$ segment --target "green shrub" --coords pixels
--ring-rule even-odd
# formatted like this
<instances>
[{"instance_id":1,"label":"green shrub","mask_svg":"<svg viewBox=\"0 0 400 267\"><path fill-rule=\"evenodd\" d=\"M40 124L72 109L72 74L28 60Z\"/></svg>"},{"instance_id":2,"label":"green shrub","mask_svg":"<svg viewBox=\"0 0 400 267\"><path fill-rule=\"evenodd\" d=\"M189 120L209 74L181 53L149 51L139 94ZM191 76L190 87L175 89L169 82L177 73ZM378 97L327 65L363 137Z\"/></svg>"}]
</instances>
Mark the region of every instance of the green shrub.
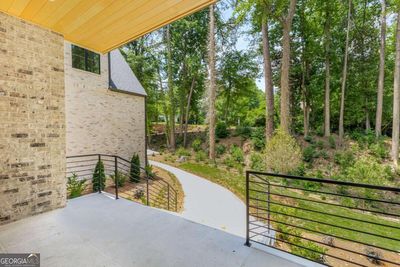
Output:
<instances>
[{"instance_id":1,"label":"green shrub","mask_svg":"<svg viewBox=\"0 0 400 267\"><path fill-rule=\"evenodd\" d=\"M255 149L260 150L265 148L265 129L261 127L258 127L254 129L251 134L251 138L253 145Z\"/></svg>"},{"instance_id":2,"label":"green shrub","mask_svg":"<svg viewBox=\"0 0 400 267\"><path fill-rule=\"evenodd\" d=\"M235 167L236 163L232 156L229 156L224 159L224 164L228 167L232 168Z\"/></svg>"},{"instance_id":3,"label":"green shrub","mask_svg":"<svg viewBox=\"0 0 400 267\"><path fill-rule=\"evenodd\" d=\"M202 140L198 138L197 138L192 142L191 146L193 150L193 151L197 152L201 150Z\"/></svg>"},{"instance_id":4,"label":"green shrub","mask_svg":"<svg viewBox=\"0 0 400 267\"><path fill-rule=\"evenodd\" d=\"M370 146L370 150L371 154L375 156L380 159L384 159L388 157L388 151L384 143L382 142L378 142L371 145Z\"/></svg>"},{"instance_id":5,"label":"green shrub","mask_svg":"<svg viewBox=\"0 0 400 267\"><path fill-rule=\"evenodd\" d=\"M346 178L351 181L359 183L363 183L379 185L387 185L393 178L393 174L390 167L386 165L386 166L380 163L374 158L370 156L363 156L358 160L351 166L347 169L347 173Z\"/></svg>"},{"instance_id":6,"label":"green shrub","mask_svg":"<svg viewBox=\"0 0 400 267\"><path fill-rule=\"evenodd\" d=\"M345 151L339 151L335 153L334 158L334 162L340 166L341 166L342 169L345 169L354 164L355 158L352 151L347 150Z\"/></svg>"},{"instance_id":7,"label":"green shrub","mask_svg":"<svg viewBox=\"0 0 400 267\"><path fill-rule=\"evenodd\" d=\"M305 137L304 135L304 140L309 143L314 143L314 140L312 136L308 135L306 135Z\"/></svg>"},{"instance_id":8,"label":"green shrub","mask_svg":"<svg viewBox=\"0 0 400 267\"><path fill-rule=\"evenodd\" d=\"M328 141L330 148L335 149L336 147L336 142L334 137L333 136L329 136Z\"/></svg>"},{"instance_id":9,"label":"green shrub","mask_svg":"<svg viewBox=\"0 0 400 267\"><path fill-rule=\"evenodd\" d=\"M221 138L227 138L225 137L229 136L229 132L227 126L225 122L219 122L216 124L216 128L215 131L216 137Z\"/></svg>"},{"instance_id":10,"label":"green shrub","mask_svg":"<svg viewBox=\"0 0 400 267\"><path fill-rule=\"evenodd\" d=\"M318 149L323 149L324 147L324 142L321 140L320 140L316 142L315 145Z\"/></svg>"},{"instance_id":11,"label":"green shrub","mask_svg":"<svg viewBox=\"0 0 400 267\"><path fill-rule=\"evenodd\" d=\"M310 146L305 147L303 151L303 159L305 162L312 163L315 157L316 159L318 155L318 153L316 151L314 146L310 145Z\"/></svg>"},{"instance_id":12,"label":"green shrub","mask_svg":"<svg viewBox=\"0 0 400 267\"><path fill-rule=\"evenodd\" d=\"M190 156L191 154L188 150L183 147L179 147L176 151L175 154L179 157L185 156L186 157Z\"/></svg>"},{"instance_id":13,"label":"green shrub","mask_svg":"<svg viewBox=\"0 0 400 267\"><path fill-rule=\"evenodd\" d=\"M104 190L105 186L105 181L106 179L103 161L99 160L96 165L94 170L92 184L93 182L93 191L96 192L102 190Z\"/></svg>"},{"instance_id":14,"label":"green shrub","mask_svg":"<svg viewBox=\"0 0 400 267\"><path fill-rule=\"evenodd\" d=\"M202 150L197 152L196 151L195 158L196 162L205 161L207 158L207 154L203 151Z\"/></svg>"},{"instance_id":15,"label":"green shrub","mask_svg":"<svg viewBox=\"0 0 400 267\"><path fill-rule=\"evenodd\" d=\"M226 150L226 147L222 144L218 144L216 147L216 152L217 156L220 156L224 154Z\"/></svg>"},{"instance_id":16,"label":"green shrub","mask_svg":"<svg viewBox=\"0 0 400 267\"><path fill-rule=\"evenodd\" d=\"M253 152L250 156L250 167L252 170L259 171L264 171L265 169L265 164L263 155L260 153Z\"/></svg>"},{"instance_id":17,"label":"green shrub","mask_svg":"<svg viewBox=\"0 0 400 267\"><path fill-rule=\"evenodd\" d=\"M236 136L240 136L244 138L244 139L248 139L251 135L252 131L251 127L247 125L240 125L236 127L234 135Z\"/></svg>"},{"instance_id":18,"label":"green shrub","mask_svg":"<svg viewBox=\"0 0 400 267\"><path fill-rule=\"evenodd\" d=\"M72 176L73 177L68 177L67 184L67 190L69 198L73 198L81 196L82 192L86 189L87 183L86 185L86 180L83 179L81 180L78 179L76 174L74 172Z\"/></svg>"},{"instance_id":19,"label":"green shrub","mask_svg":"<svg viewBox=\"0 0 400 267\"><path fill-rule=\"evenodd\" d=\"M308 259L322 263L324 262L324 255L327 250L327 249L320 246L319 246L313 242L305 240L301 241L300 240L295 244L298 246L292 245L290 245L291 251L294 254Z\"/></svg>"},{"instance_id":20,"label":"green shrub","mask_svg":"<svg viewBox=\"0 0 400 267\"><path fill-rule=\"evenodd\" d=\"M267 170L275 172L287 174L292 172L300 166L302 157L300 148L295 139L281 129L277 129L274 135L267 143L265 153L266 157L265 159Z\"/></svg>"},{"instance_id":21,"label":"green shrub","mask_svg":"<svg viewBox=\"0 0 400 267\"><path fill-rule=\"evenodd\" d=\"M116 180L115 175L111 175L110 177L111 179L114 183L114 185L117 184L119 188L120 187L123 187L127 179L128 178L124 175L120 173L117 173L117 178Z\"/></svg>"},{"instance_id":22,"label":"green shrub","mask_svg":"<svg viewBox=\"0 0 400 267\"><path fill-rule=\"evenodd\" d=\"M153 170L153 166L149 165L145 166L145 172L147 177L151 179L154 179L156 176Z\"/></svg>"},{"instance_id":23,"label":"green shrub","mask_svg":"<svg viewBox=\"0 0 400 267\"><path fill-rule=\"evenodd\" d=\"M140 159L138 154L134 154L131 159L130 166L130 181L133 182L139 182L140 180Z\"/></svg>"},{"instance_id":24,"label":"green shrub","mask_svg":"<svg viewBox=\"0 0 400 267\"><path fill-rule=\"evenodd\" d=\"M321 150L320 152L319 150L318 156L324 159L328 159L329 157L329 156L326 150Z\"/></svg>"},{"instance_id":25,"label":"green shrub","mask_svg":"<svg viewBox=\"0 0 400 267\"><path fill-rule=\"evenodd\" d=\"M244 161L244 155L242 149L235 145L232 145L230 151L232 158L238 163L243 163Z\"/></svg>"}]
</instances>

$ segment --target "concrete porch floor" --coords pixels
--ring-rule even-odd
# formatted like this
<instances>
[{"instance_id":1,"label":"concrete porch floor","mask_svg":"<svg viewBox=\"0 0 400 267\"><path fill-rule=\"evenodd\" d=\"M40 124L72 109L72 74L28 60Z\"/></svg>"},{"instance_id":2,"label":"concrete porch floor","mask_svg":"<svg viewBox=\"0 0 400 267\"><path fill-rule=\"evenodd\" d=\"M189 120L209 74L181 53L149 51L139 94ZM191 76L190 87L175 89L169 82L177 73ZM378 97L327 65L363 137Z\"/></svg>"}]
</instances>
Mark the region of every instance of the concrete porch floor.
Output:
<instances>
[{"instance_id":1,"label":"concrete porch floor","mask_svg":"<svg viewBox=\"0 0 400 267\"><path fill-rule=\"evenodd\" d=\"M41 254L41 266L147 266L208 266L230 266L267 266L292 267L301 265L258 249L243 246L245 239L216 229L189 221L177 215L141 205L125 199L114 200L110 195L96 193L68 201L67 207L28 218L6 225L0 226L0 253L21 253L36 252Z\"/></svg>"}]
</instances>

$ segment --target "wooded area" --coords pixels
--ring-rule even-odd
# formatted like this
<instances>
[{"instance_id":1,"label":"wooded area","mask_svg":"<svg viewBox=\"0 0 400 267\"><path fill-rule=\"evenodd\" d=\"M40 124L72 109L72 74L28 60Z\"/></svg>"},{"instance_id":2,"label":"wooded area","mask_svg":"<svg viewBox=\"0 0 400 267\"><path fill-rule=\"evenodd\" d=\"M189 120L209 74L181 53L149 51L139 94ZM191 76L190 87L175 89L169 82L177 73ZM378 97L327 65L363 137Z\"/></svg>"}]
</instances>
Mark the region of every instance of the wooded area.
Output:
<instances>
[{"instance_id":1,"label":"wooded area","mask_svg":"<svg viewBox=\"0 0 400 267\"><path fill-rule=\"evenodd\" d=\"M164 121L166 125L166 143L172 151L177 147L176 128L180 129L182 146L187 146L186 135L189 124L207 124L209 131L209 158L215 159L215 128L220 124L231 126L265 127L265 137L267 141L278 127L290 135L319 135L327 137L338 133L340 145L347 135L355 132L363 134L374 133L377 139L384 135L392 138L392 157L395 167L398 161L400 118L400 0L333 0L329 1L311 0L241 0L233 1L225 0L207 9L182 19L126 45L122 50L134 72L148 93L148 128L154 122ZM240 46L240 37L249 39L250 46L244 48ZM265 88L257 88L257 79L263 79Z\"/></svg>"}]
</instances>

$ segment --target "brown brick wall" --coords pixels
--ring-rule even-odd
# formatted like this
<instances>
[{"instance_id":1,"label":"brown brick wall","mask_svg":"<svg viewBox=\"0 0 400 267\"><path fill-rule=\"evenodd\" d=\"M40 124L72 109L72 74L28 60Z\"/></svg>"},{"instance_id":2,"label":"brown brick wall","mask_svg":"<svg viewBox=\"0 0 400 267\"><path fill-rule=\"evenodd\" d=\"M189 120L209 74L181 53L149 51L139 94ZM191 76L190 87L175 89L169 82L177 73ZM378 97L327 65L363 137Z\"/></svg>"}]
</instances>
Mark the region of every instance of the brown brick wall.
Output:
<instances>
[{"instance_id":1,"label":"brown brick wall","mask_svg":"<svg viewBox=\"0 0 400 267\"><path fill-rule=\"evenodd\" d=\"M0 223L16 220L29 215L64 206L66 202L65 155L66 142L65 137L64 77L64 58L63 37L57 34L25 22L0 12Z\"/></svg>"}]
</instances>

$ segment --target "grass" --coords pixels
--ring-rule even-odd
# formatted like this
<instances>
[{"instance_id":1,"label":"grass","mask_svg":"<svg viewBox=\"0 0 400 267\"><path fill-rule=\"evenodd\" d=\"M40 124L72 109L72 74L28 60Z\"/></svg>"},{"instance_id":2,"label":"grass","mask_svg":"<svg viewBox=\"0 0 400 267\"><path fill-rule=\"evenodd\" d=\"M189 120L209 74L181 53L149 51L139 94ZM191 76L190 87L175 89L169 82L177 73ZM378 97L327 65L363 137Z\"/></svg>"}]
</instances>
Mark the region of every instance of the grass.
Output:
<instances>
[{"instance_id":1,"label":"grass","mask_svg":"<svg viewBox=\"0 0 400 267\"><path fill-rule=\"evenodd\" d=\"M356 229L360 231L373 233L379 235L400 239L400 229L371 224L372 223L378 223L393 226L400 228L400 223L386 220L384 218L351 210L347 208L318 203L314 203L306 200L294 200L294 206L315 211L315 212L301 210L291 207L282 207L281 205L271 204L272 216L274 220L274 212L281 212L290 214L294 216L321 222L319 223L285 216L285 222L312 230L323 232L327 235L333 235L364 243L398 251L400 251L400 245L398 241L385 239L367 234L359 233L352 230L341 229L343 228ZM245 200L245 177L241 175L233 174L214 166L190 162L186 162L179 165L180 168L203 177L228 189L237 195L240 199ZM282 188L275 188L272 192L295 197L300 197L305 199L316 200L307 195ZM371 222L371 223L360 222L350 219L340 218L334 215L346 216L355 219ZM340 226L341 228L325 225L324 223ZM329 215L317 213L322 212L333 214ZM273 198L273 202L281 202ZM282 216L279 216L279 220L282 220Z\"/></svg>"}]
</instances>

